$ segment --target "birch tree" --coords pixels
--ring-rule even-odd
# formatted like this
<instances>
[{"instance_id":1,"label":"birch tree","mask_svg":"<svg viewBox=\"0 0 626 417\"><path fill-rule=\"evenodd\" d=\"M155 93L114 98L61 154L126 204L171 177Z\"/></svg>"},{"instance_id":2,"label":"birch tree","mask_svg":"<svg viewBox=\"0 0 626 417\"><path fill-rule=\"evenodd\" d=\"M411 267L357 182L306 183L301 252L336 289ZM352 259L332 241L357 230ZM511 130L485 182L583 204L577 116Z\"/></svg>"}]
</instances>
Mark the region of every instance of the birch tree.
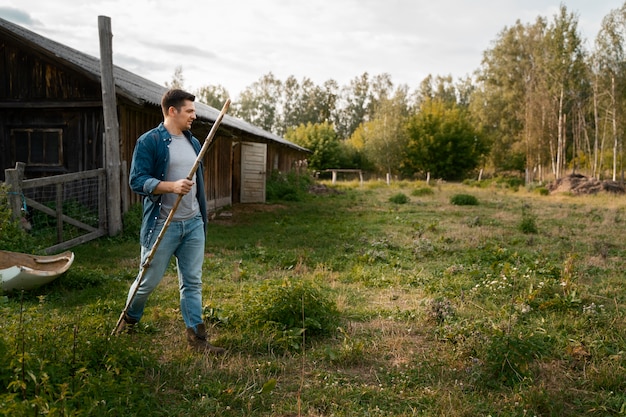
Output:
<instances>
[{"instance_id":1,"label":"birch tree","mask_svg":"<svg viewBox=\"0 0 626 417\"><path fill-rule=\"evenodd\" d=\"M407 102L407 88L404 86L397 89L393 97L380 99L377 104L377 108L373 120L364 123L361 128L357 130L359 138L362 142L362 149L368 161L373 163L377 171L391 176L399 173L407 144L406 123L408 115ZM356 137L352 142L357 142Z\"/></svg>"},{"instance_id":2,"label":"birch tree","mask_svg":"<svg viewBox=\"0 0 626 417\"><path fill-rule=\"evenodd\" d=\"M579 92L584 86L585 63L581 37L578 32L578 21L576 16L568 12L565 6L561 5L559 12L555 17L546 34L541 51L543 52L543 69L542 73L545 78L545 86L551 97L552 103L552 112L551 116L555 121L555 125L549 134L552 168L553 173L556 179L561 177L567 161L568 140L567 121L568 116L573 119L576 114L571 110L576 108L577 100L580 96Z\"/></svg>"},{"instance_id":3,"label":"birch tree","mask_svg":"<svg viewBox=\"0 0 626 417\"><path fill-rule=\"evenodd\" d=\"M603 19L601 28L595 41L594 66L594 114L595 118L594 143L594 175L598 177L598 172L601 168L602 160L601 156L604 149L604 137L612 138L612 180L617 180L620 150L622 146L622 139L624 128L624 107L626 103L625 93L626 79L626 67L624 49L624 45L626 41L626 3L621 8L613 10ZM597 144L601 136L600 145Z\"/></svg>"}]
</instances>

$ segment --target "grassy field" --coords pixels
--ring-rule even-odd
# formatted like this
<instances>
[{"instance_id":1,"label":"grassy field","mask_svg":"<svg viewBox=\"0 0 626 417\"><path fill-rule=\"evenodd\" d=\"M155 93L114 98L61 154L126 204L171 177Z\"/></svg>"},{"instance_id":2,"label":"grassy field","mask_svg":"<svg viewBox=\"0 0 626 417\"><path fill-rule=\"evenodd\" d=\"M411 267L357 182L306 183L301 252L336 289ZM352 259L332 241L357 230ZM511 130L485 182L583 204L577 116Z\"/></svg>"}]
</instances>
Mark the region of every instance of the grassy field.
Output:
<instances>
[{"instance_id":1,"label":"grassy field","mask_svg":"<svg viewBox=\"0 0 626 417\"><path fill-rule=\"evenodd\" d=\"M321 192L298 201L232 207L216 216L208 227L204 291L205 313L214 343L227 348L229 353L219 358L199 356L186 349L174 267L151 297L137 334L111 337L129 285L136 275L139 251L136 235L95 241L75 248L76 260L71 270L57 281L34 292L6 294L0 299L0 416L608 416L626 416L626 332L625 257L626 197L603 194L589 196L551 195L494 182L473 185L402 182L390 186L377 182L320 187Z\"/></svg>"}]
</instances>

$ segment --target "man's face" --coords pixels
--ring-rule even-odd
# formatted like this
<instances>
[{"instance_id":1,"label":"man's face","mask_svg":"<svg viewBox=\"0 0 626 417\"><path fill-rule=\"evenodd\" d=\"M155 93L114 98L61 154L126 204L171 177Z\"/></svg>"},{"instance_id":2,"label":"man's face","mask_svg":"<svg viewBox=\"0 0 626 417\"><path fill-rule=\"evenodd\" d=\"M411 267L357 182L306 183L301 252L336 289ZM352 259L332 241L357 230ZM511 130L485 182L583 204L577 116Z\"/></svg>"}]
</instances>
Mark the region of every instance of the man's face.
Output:
<instances>
[{"instance_id":1,"label":"man's face","mask_svg":"<svg viewBox=\"0 0 626 417\"><path fill-rule=\"evenodd\" d=\"M181 131L188 130L190 129L193 122L196 118L195 105L193 101L186 100L180 110L181 111L177 111L174 107L170 107L170 116L173 120L176 127L180 128Z\"/></svg>"}]
</instances>

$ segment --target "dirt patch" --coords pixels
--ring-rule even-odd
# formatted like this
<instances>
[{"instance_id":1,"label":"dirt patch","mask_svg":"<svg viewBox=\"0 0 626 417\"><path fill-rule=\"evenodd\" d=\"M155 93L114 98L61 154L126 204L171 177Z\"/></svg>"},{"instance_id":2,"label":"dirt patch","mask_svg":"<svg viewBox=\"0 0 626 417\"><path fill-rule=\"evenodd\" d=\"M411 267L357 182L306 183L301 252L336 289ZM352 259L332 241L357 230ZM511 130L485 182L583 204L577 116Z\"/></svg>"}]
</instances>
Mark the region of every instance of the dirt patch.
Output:
<instances>
[{"instance_id":1,"label":"dirt patch","mask_svg":"<svg viewBox=\"0 0 626 417\"><path fill-rule=\"evenodd\" d=\"M246 217L247 214L258 212L272 212L278 210L286 209L287 206L280 204L249 203L238 203L226 209L219 210L210 214L210 222L221 224L229 224Z\"/></svg>"},{"instance_id":2,"label":"dirt patch","mask_svg":"<svg viewBox=\"0 0 626 417\"><path fill-rule=\"evenodd\" d=\"M596 194L600 192L608 192L618 194L624 194L626 190L623 184L617 181L612 181L608 180L602 181L579 174L574 174L559 179L547 186L548 190L552 193L557 193L566 192L583 195L592 194Z\"/></svg>"}]
</instances>

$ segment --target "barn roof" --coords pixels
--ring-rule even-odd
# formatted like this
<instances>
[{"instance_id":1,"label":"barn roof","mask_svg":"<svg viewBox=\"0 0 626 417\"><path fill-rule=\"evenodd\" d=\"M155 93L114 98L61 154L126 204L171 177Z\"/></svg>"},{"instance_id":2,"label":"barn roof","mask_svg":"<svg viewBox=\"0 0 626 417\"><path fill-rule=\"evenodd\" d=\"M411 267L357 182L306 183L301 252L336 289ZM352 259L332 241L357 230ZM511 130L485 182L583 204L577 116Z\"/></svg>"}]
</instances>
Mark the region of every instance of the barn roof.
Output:
<instances>
[{"instance_id":1,"label":"barn roof","mask_svg":"<svg viewBox=\"0 0 626 417\"><path fill-rule=\"evenodd\" d=\"M92 56L37 34L9 21L0 18L0 32L21 43L27 44L40 53L55 59L64 61L79 72L99 83L101 75L100 60ZM147 104L160 106L161 97L168 88L115 65L113 70L117 94L138 104L142 105ZM233 128L252 135L270 140L301 151L307 150L272 133L264 130L240 119L226 114L222 121L222 126ZM196 102L196 112L199 119L213 122L218 116L220 111L203 103Z\"/></svg>"}]
</instances>

